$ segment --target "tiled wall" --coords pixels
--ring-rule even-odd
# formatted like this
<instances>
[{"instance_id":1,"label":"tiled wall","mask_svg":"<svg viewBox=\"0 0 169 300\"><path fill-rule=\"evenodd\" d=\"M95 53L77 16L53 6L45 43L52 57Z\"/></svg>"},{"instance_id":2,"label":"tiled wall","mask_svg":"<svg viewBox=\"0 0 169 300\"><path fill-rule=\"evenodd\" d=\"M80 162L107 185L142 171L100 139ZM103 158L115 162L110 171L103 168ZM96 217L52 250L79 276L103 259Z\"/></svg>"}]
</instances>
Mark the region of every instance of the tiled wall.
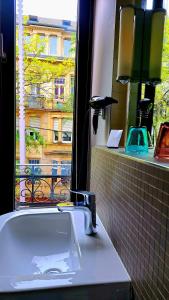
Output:
<instances>
[{"instance_id":1,"label":"tiled wall","mask_svg":"<svg viewBox=\"0 0 169 300\"><path fill-rule=\"evenodd\" d=\"M103 147L94 147L92 154L91 190L95 192L97 197L97 211L124 264L132 279L134 291L135 299L169 300L169 169L164 169L123 156Z\"/></svg>"}]
</instances>

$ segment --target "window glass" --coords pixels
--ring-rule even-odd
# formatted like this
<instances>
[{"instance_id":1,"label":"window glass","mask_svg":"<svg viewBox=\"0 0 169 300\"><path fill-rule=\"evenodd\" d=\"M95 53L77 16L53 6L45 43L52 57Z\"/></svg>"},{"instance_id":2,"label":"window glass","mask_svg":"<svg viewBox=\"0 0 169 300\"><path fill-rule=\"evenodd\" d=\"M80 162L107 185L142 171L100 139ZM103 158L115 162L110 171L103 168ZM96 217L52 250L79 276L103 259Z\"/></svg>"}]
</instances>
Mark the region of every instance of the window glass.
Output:
<instances>
[{"instance_id":1,"label":"window glass","mask_svg":"<svg viewBox=\"0 0 169 300\"><path fill-rule=\"evenodd\" d=\"M58 176L58 161L56 160L52 160L52 166L53 164L52 169L52 175L56 176L57 174Z\"/></svg>"},{"instance_id":2,"label":"window glass","mask_svg":"<svg viewBox=\"0 0 169 300\"><path fill-rule=\"evenodd\" d=\"M162 62L161 77L162 83L156 86L155 93L154 116L153 125L155 141L157 139L159 128L161 123L166 122L168 122L169 118L169 6L168 8L166 4L167 12L167 13L164 26L164 32L163 47Z\"/></svg>"},{"instance_id":3,"label":"window glass","mask_svg":"<svg viewBox=\"0 0 169 300\"><path fill-rule=\"evenodd\" d=\"M57 54L57 37L55 36L50 36L49 39L49 55L56 56Z\"/></svg>"},{"instance_id":4,"label":"window glass","mask_svg":"<svg viewBox=\"0 0 169 300\"><path fill-rule=\"evenodd\" d=\"M71 143L72 139L72 120L68 119L63 119L62 122L62 142L66 142L70 143L69 142Z\"/></svg>"},{"instance_id":5,"label":"window glass","mask_svg":"<svg viewBox=\"0 0 169 300\"><path fill-rule=\"evenodd\" d=\"M63 160L61 162L62 167L61 165L61 175L70 176L71 174L71 161Z\"/></svg>"},{"instance_id":6,"label":"window glass","mask_svg":"<svg viewBox=\"0 0 169 300\"><path fill-rule=\"evenodd\" d=\"M54 86L55 84L55 99L60 99L58 98L63 99L64 99L65 82L65 78L61 78L63 77L55 79Z\"/></svg>"},{"instance_id":7,"label":"window glass","mask_svg":"<svg viewBox=\"0 0 169 300\"><path fill-rule=\"evenodd\" d=\"M38 35L39 36L38 43L37 47L40 52L40 55L43 54L41 55L45 54L46 43L45 39L45 35L43 34L38 34Z\"/></svg>"},{"instance_id":8,"label":"window glass","mask_svg":"<svg viewBox=\"0 0 169 300\"><path fill-rule=\"evenodd\" d=\"M30 161L29 159L29 165L31 165L29 168L31 172L31 175L40 175L42 170L40 169L42 168L35 166L39 164L40 164L40 160L35 159L31 159Z\"/></svg>"},{"instance_id":9,"label":"window glass","mask_svg":"<svg viewBox=\"0 0 169 300\"><path fill-rule=\"evenodd\" d=\"M53 127L54 131L53 136L53 140L54 142L58 142L59 138L59 134L58 130L59 122L58 118L54 118L53 123Z\"/></svg>"},{"instance_id":10,"label":"window glass","mask_svg":"<svg viewBox=\"0 0 169 300\"><path fill-rule=\"evenodd\" d=\"M66 39L64 39L64 57L70 57L71 42L70 40Z\"/></svg>"},{"instance_id":11,"label":"window glass","mask_svg":"<svg viewBox=\"0 0 169 300\"><path fill-rule=\"evenodd\" d=\"M16 179L15 198L18 207L19 203L25 202L28 207L30 202L38 205L39 202L49 205L65 200L69 200L70 176L68 176L62 181L61 172L63 172L64 164L61 165L61 160L71 162L72 156L72 134L70 128L63 128L66 131L62 132L62 119L73 119L73 103L74 99L73 86L73 79L75 72L75 61L76 45L72 50L72 41L76 41L76 24L77 0L64 0L66 3L62 12L62 6L56 3L58 1L52 0L54 4L39 0L33 1L27 0L17 1L16 10L16 93L17 97L16 114L16 159L18 159L23 167L18 166L18 175ZM39 176L39 183L31 175L29 179L29 174L34 174ZM28 174L24 171L27 169L33 170ZM23 10L18 4L22 2ZM66 170L66 175L71 172ZM27 185L27 180L29 180L29 185Z\"/></svg>"}]
</instances>

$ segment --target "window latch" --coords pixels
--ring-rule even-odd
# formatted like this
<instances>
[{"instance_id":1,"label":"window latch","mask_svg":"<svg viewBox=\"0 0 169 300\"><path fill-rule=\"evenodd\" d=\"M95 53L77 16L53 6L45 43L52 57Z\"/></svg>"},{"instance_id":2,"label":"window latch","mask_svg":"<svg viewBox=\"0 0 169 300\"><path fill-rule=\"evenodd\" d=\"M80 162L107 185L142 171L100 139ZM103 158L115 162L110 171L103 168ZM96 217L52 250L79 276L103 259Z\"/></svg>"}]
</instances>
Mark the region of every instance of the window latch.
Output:
<instances>
[{"instance_id":1,"label":"window latch","mask_svg":"<svg viewBox=\"0 0 169 300\"><path fill-rule=\"evenodd\" d=\"M0 33L0 58L1 62L6 63L7 57L6 58L6 53L4 52L3 43L3 35L4 34Z\"/></svg>"}]
</instances>

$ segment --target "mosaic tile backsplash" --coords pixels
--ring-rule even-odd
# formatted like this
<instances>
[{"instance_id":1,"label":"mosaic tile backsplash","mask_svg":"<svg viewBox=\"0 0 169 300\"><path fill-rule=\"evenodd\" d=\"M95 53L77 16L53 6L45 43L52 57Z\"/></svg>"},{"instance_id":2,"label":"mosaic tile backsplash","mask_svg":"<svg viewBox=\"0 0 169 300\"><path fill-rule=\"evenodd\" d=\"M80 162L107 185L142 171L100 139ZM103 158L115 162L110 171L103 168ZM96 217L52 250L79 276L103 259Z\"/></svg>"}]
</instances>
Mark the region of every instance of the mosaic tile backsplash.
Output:
<instances>
[{"instance_id":1,"label":"mosaic tile backsplash","mask_svg":"<svg viewBox=\"0 0 169 300\"><path fill-rule=\"evenodd\" d=\"M96 192L97 206L97 211L128 272L132 278L134 299L139 300L143 299L156 300L169 300L169 169L163 168L120 155L112 150L104 147L94 147L92 151L91 178L91 191Z\"/></svg>"}]
</instances>

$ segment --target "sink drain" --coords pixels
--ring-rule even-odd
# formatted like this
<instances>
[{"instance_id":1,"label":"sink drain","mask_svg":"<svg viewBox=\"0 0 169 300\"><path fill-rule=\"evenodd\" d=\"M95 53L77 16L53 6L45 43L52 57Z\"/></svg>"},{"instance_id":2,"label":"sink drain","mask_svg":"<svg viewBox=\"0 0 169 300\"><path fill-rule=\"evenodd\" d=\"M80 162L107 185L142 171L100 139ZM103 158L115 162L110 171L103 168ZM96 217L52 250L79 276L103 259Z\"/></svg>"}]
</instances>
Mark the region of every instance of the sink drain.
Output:
<instances>
[{"instance_id":1,"label":"sink drain","mask_svg":"<svg viewBox=\"0 0 169 300\"><path fill-rule=\"evenodd\" d=\"M52 276L57 275L63 272L58 268L51 268L46 270L45 269L44 274L49 275L54 275Z\"/></svg>"}]
</instances>

